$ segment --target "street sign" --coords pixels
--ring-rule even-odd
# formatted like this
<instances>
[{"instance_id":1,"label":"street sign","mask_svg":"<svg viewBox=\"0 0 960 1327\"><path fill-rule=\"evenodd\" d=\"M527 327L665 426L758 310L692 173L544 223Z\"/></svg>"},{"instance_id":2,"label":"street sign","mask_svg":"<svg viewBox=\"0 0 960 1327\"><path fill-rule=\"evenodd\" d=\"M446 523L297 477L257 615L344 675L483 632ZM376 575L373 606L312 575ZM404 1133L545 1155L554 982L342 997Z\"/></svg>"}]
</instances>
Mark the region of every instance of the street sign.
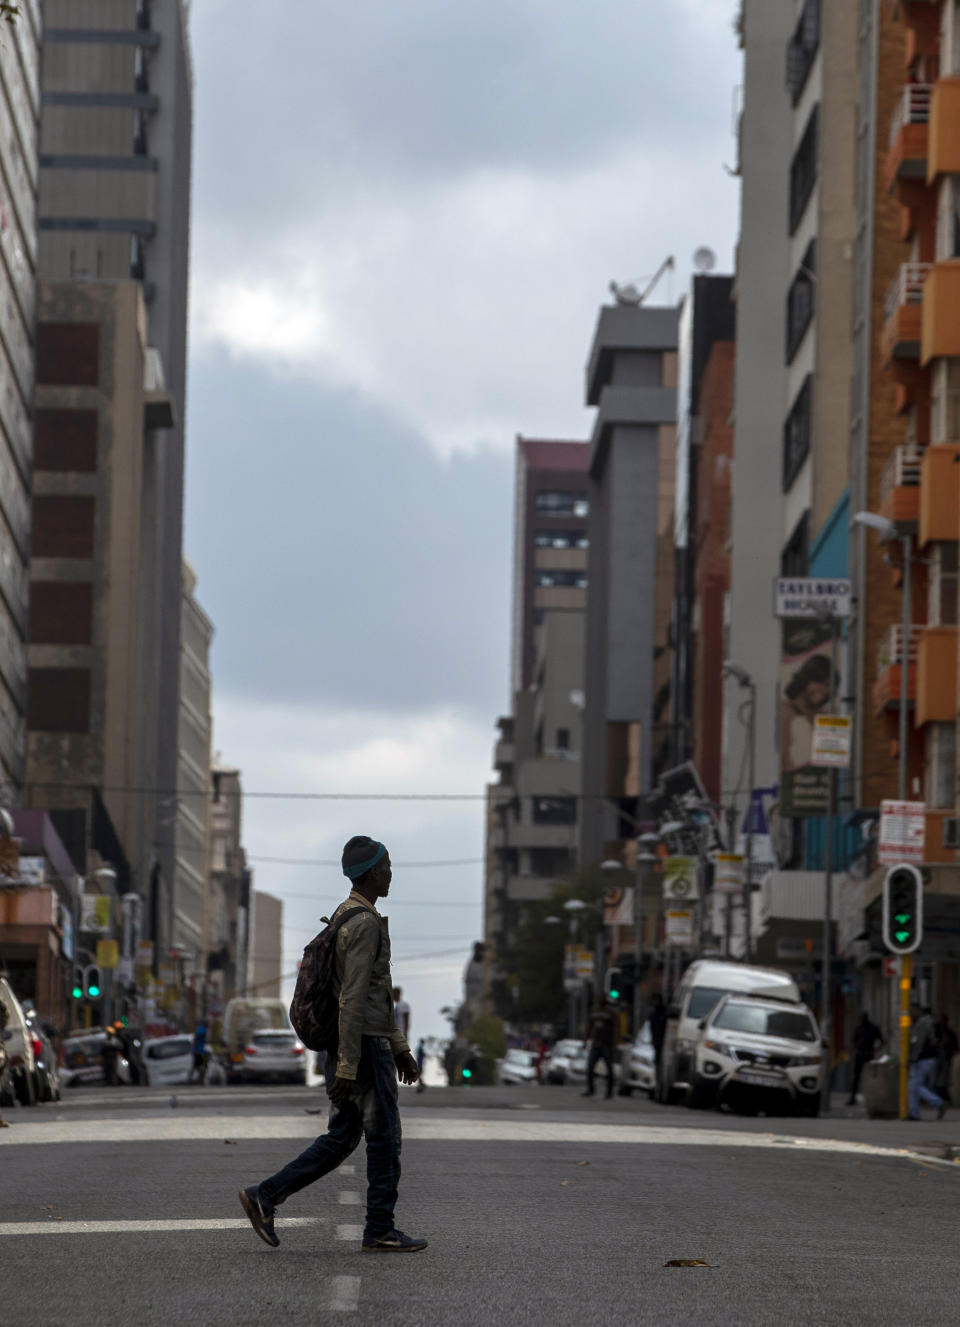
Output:
<instances>
[{"instance_id":1,"label":"street sign","mask_svg":"<svg viewBox=\"0 0 960 1327\"><path fill-rule=\"evenodd\" d=\"M20 856L19 861L19 879L21 884L34 886L43 884L45 880L45 869L46 865L44 857L30 856Z\"/></svg>"},{"instance_id":2,"label":"street sign","mask_svg":"<svg viewBox=\"0 0 960 1327\"><path fill-rule=\"evenodd\" d=\"M111 895L88 895L81 896L81 931L104 933L110 929L111 906Z\"/></svg>"},{"instance_id":3,"label":"street sign","mask_svg":"<svg viewBox=\"0 0 960 1327\"><path fill-rule=\"evenodd\" d=\"M924 859L925 833L925 804L921 802L903 802L887 799L881 801L880 829L878 847L878 863L885 865L895 865L899 863L922 863Z\"/></svg>"},{"instance_id":4,"label":"street sign","mask_svg":"<svg viewBox=\"0 0 960 1327\"><path fill-rule=\"evenodd\" d=\"M852 738L852 719L848 716L819 714L814 717L811 764L819 767L848 768L850 761Z\"/></svg>"},{"instance_id":5,"label":"street sign","mask_svg":"<svg viewBox=\"0 0 960 1327\"><path fill-rule=\"evenodd\" d=\"M850 579L840 578L778 578L775 585L775 615L782 618L825 617L846 618L851 615L852 588Z\"/></svg>"},{"instance_id":6,"label":"street sign","mask_svg":"<svg viewBox=\"0 0 960 1327\"><path fill-rule=\"evenodd\" d=\"M886 978L892 979L899 977L901 965L899 955L886 955L882 960L882 975Z\"/></svg>"},{"instance_id":7,"label":"street sign","mask_svg":"<svg viewBox=\"0 0 960 1327\"><path fill-rule=\"evenodd\" d=\"M592 951L579 945L567 944L565 951L564 974L566 980L581 981L593 977L594 955Z\"/></svg>"},{"instance_id":8,"label":"street sign","mask_svg":"<svg viewBox=\"0 0 960 1327\"><path fill-rule=\"evenodd\" d=\"M738 894L742 892L744 881L744 859L741 854L729 853L719 853L714 855L714 892L724 894Z\"/></svg>"},{"instance_id":9,"label":"street sign","mask_svg":"<svg viewBox=\"0 0 960 1327\"><path fill-rule=\"evenodd\" d=\"M694 942L694 913L692 909L682 908L667 908L665 915L665 940L667 945L679 947L691 947Z\"/></svg>"},{"instance_id":10,"label":"street sign","mask_svg":"<svg viewBox=\"0 0 960 1327\"><path fill-rule=\"evenodd\" d=\"M119 952L119 946L117 941L112 939L98 939L96 949L97 965L103 970L111 970L117 967Z\"/></svg>"},{"instance_id":11,"label":"street sign","mask_svg":"<svg viewBox=\"0 0 960 1327\"><path fill-rule=\"evenodd\" d=\"M697 875L698 861L697 857L667 857L663 864L663 895L666 900L681 901L695 900L699 894Z\"/></svg>"}]
</instances>

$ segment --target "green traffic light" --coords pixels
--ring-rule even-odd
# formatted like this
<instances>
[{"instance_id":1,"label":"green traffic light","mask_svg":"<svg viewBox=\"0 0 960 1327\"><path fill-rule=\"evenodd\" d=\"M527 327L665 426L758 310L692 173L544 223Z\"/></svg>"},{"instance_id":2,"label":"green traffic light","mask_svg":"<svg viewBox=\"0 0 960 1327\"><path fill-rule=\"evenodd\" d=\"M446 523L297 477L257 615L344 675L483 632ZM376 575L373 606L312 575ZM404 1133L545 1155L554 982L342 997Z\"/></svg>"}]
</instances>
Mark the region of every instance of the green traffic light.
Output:
<instances>
[{"instance_id":1,"label":"green traffic light","mask_svg":"<svg viewBox=\"0 0 960 1327\"><path fill-rule=\"evenodd\" d=\"M92 998L97 998L100 994L100 987L94 984L91 984L88 989L88 995Z\"/></svg>"},{"instance_id":2,"label":"green traffic light","mask_svg":"<svg viewBox=\"0 0 960 1327\"><path fill-rule=\"evenodd\" d=\"M470 1079L472 1076L472 1071L468 1069L462 1069L462 1077L465 1079Z\"/></svg>"},{"instance_id":3,"label":"green traffic light","mask_svg":"<svg viewBox=\"0 0 960 1327\"><path fill-rule=\"evenodd\" d=\"M901 944L906 943L910 938L910 931L899 930L894 933L896 941Z\"/></svg>"},{"instance_id":4,"label":"green traffic light","mask_svg":"<svg viewBox=\"0 0 960 1327\"><path fill-rule=\"evenodd\" d=\"M83 994L81 987L75 985L72 990L72 997L77 1000L81 999Z\"/></svg>"},{"instance_id":5,"label":"green traffic light","mask_svg":"<svg viewBox=\"0 0 960 1327\"><path fill-rule=\"evenodd\" d=\"M619 990L615 989L611 989L609 993L610 999L615 1001L619 999L620 995Z\"/></svg>"}]
</instances>

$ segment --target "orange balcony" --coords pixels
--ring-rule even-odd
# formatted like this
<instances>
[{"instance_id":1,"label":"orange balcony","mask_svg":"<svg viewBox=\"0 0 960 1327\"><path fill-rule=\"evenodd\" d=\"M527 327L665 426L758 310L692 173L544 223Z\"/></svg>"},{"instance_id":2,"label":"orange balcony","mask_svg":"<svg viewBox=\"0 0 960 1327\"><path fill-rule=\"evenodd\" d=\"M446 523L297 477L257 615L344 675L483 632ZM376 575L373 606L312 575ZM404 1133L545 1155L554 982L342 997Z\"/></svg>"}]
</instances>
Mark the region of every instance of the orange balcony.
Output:
<instances>
[{"instance_id":1,"label":"orange balcony","mask_svg":"<svg viewBox=\"0 0 960 1327\"><path fill-rule=\"evenodd\" d=\"M900 267L887 292L886 299L885 322L882 335L882 351L886 363L897 358L916 359L920 354L923 317L924 284L931 267L930 263L903 263Z\"/></svg>"},{"instance_id":2,"label":"orange balcony","mask_svg":"<svg viewBox=\"0 0 960 1327\"><path fill-rule=\"evenodd\" d=\"M940 79L934 84L930 102L930 116L928 128L927 167L927 181L932 184L940 174L960 172L960 77L948 76Z\"/></svg>"},{"instance_id":3,"label":"orange balcony","mask_svg":"<svg viewBox=\"0 0 960 1327\"><path fill-rule=\"evenodd\" d=\"M930 269L924 276L922 298L922 324L920 353L921 363L925 365L935 358L960 356L960 259L950 259L926 266Z\"/></svg>"},{"instance_id":4,"label":"orange balcony","mask_svg":"<svg viewBox=\"0 0 960 1327\"><path fill-rule=\"evenodd\" d=\"M896 447L885 468L881 481L881 495L880 512L905 532L911 532L916 529L919 518L922 450L908 444Z\"/></svg>"},{"instance_id":5,"label":"orange balcony","mask_svg":"<svg viewBox=\"0 0 960 1327\"><path fill-rule=\"evenodd\" d=\"M890 190L898 180L925 180L927 171L928 129L932 84L907 84L891 117L889 150L886 161L886 182Z\"/></svg>"},{"instance_id":6,"label":"orange balcony","mask_svg":"<svg viewBox=\"0 0 960 1327\"><path fill-rule=\"evenodd\" d=\"M920 726L930 722L954 722L957 714L957 667L958 659L956 626L925 626L921 632L917 654L915 725Z\"/></svg>"},{"instance_id":7,"label":"orange balcony","mask_svg":"<svg viewBox=\"0 0 960 1327\"><path fill-rule=\"evenodd\" d=\"M956 850L943 847L943 822L945 818L954 816L956 812L953 808L943 809L927 810L925 814L924 864L955 864L957 860Z\"/></svg>"},{"instance_id":8,"label":"orange balcony","mask_svg":"<svg viewBox=\"0 0 960 1327\"><path fill-rule=\"evenodd\" d=\"M960 446L951 444L938 444L925 449L921 463L919 498L919 528L918 543L922 549L932 540L955 541L960 537Z\"/></svg>"},{"instance_id":9,"label":"orange balcony","mask_svg":"<svg viewBox=\"0 0 960 1327\"><path fill-rule=\"evenodd\" d=\"M901 699L903 656L903 634L901 626L891 626L882 636L878 647L876 680L873 689L873 701L874 713L878 716L885 711L899 708ZM922 627L913 625L909 630L906 667L907 695L908 705L916 700L917 651Z\"/></svg>"}]
</instances>

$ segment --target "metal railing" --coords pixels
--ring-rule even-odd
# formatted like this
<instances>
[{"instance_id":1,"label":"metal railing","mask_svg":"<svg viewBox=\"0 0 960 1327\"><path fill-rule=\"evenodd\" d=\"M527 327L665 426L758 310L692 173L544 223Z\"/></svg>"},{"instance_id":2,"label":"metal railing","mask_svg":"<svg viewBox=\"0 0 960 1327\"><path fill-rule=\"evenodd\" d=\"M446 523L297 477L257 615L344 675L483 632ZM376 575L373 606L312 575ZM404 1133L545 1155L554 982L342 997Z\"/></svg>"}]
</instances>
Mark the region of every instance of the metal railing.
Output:
<instances>
[{"instance_id":1,"label":"metal railing","mask_svg":"<svg viewBox=\"0 0 960 1327\"><path fill-rule=\"evenodd\" d=\"M929 120L932 84L908 84L904 88L893 113L890 125L890 147L892 148L900 131L908 124L926 124Z\"/></svg>"},{"instance_id":2,"label":"metal railing","mask_svg":"<svg viewBox=\"0 0 960 1327\"><path fill-rule=\"evenodd\" d=\"M905 444L896 447L890 457L884 469L881 480L881 501L885 502L896 487L919 487L922 461L924 449L912 444Z\"/></svg>"},{"instance_id":3,"label":"metal railing","mask_svg":"<svg viewBox=\"0 0 960 1327\"><path fill-rule=\"evenodd\" d=\"M890 626L879 640L877 656L877 674L878 678L888 667L900 665L903 659L903 634L902 625ZM915 624L909 629L907 649L908 666L916 664L920 639L924 628L922 624Z\"/></svg>"},{"instance_id":4,"label":"metal railing","mask_svg":"<svg viewBox=\"0 0 960 1327\"><path fill-rule=\"evenodd\" d=\"M889 286L886 297L886 320L890 320L901 306L922 304L924 282L932 263L903 263Z\"/></svg>"}]
</instances>

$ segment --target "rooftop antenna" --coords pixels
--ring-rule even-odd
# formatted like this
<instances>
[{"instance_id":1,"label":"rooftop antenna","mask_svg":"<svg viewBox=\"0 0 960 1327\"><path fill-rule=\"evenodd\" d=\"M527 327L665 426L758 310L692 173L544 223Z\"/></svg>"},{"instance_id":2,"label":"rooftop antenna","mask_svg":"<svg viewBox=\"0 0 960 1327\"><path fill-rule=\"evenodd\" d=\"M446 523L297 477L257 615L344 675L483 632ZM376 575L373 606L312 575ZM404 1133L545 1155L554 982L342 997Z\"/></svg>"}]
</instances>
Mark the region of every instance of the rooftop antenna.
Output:
<instances>
[{"instance_id":1,"label":"rooftop antenna","mask_svg":"<svg viewBox=\"0 0 960 1327\"><path fill-rule=\"evenodd\" d=\"M644 303L667 270L673 270L675 266L675 256L669 255L641 292L636 283L631 282L621 285L614 281L610 282L609 288L615 299L617 304L623 306L640 306Z\"/></svg>"},{"instance_id":2,"label":"rooftop antenna","mask_svg":"<svg viewBox=\"0 0 960 1327\"><path fill-rule=\"evenodd\" d=\"M693 256L693 263L694 267L697 272L706 274L712 272L716 265L717 257L714 251L705 245L697 249Z\"/></svg>"}]
</instances>

